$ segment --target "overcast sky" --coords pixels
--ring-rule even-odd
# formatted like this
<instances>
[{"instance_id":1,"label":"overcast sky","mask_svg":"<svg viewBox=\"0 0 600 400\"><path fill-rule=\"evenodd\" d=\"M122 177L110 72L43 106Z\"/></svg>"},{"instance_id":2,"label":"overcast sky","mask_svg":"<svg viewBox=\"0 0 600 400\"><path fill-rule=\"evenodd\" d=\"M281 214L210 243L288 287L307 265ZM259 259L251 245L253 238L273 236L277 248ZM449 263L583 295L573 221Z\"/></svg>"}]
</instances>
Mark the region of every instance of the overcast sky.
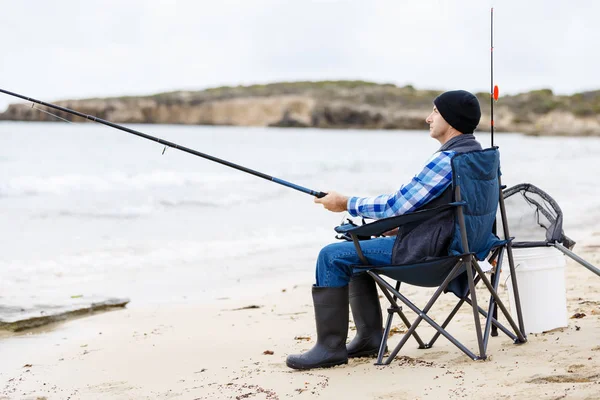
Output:
<instances>
[{"instance_id":1,"label":"overcast sky","mask_svg":"<svg viewBox=\"0 0 600 400\"><path fill-rule=\"evenodd\" d=\"M217 86L300 80L359 79L436 89L464 88L468 90L487 91L490 86L490 6L495 8L495 80L502 93L514 93L535 88L551 88L560 94L600 88L597 71L600 67L600 23L600 0L563 1L553 0L396 0L385 1L231 0L204 1L114 0L83 1L79 0L0 0L0 88L48 101L69 98L145 94L181 89L191 90ZM0 110L16 100L0 93Z\"/></svg>"}]
</instances>

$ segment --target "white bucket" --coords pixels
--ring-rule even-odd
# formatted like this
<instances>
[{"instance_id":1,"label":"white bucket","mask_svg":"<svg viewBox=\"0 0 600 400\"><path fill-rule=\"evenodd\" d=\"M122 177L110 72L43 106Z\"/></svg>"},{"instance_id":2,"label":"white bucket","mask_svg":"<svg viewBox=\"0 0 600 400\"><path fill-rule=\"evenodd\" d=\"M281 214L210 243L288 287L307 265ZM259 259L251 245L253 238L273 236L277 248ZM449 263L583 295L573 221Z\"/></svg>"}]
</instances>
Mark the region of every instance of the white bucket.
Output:
<instances>
[{"instance_id":1,"label":"white bucket","mask_svg":"<svg viewBox=\"0 0 600 400\"><path fill-rule=\"evenodd\" d=\"M513 249L519 295L526 333L539 333L568 325L567 314L565 278L565 270L566 262L563 253L552 247L536 247L534 248L523 248ZM510 309L514 320L518 323L511 278L508 273L507 288L509 292ZM508 259L505 255L503 262L503 271L509 271Z\"/></svg>"}]
</instances>

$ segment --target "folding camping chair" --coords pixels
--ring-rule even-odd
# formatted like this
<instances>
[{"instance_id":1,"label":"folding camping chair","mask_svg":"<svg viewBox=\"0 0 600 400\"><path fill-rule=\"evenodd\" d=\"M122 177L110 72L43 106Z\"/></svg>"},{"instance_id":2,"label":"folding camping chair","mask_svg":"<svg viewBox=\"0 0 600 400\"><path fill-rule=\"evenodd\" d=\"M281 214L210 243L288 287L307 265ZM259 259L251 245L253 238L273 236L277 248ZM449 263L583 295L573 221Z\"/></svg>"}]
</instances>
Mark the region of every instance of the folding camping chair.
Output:
<instances>
[{"instance_id":1,"label":"folding camping chair","mask_svg":"<svg viewBox=\"0 0 600 400\"><path fill-rule=\"evenodd\" d=\"M377 365L382 362L394 314L398 314L408 330L384 363L389 364L412 335L421 348L430 348L441 334L474 360L485 359L491 325L500 329L516 343L526 343L520 309L518 292L510 241L504 210L503 200L500 193L499 149L495 148L458 154L452 158L452 187L454 202L433 208L384 219L346 230L352 239L364 265L355 267L354 273L366 272L375 280L390 303L386 325L377 360ZM453 210L455 220L454 236L449 247L449 255L409 264L378 266L369 265L361 250L359 237L376 236L400 226L408 224L418 224L446 210ZM479 350L479 355L475 354L444 329L465 302L472 306ZM497 293L504 251L508 257L518 313L519 327L513 320ZM459 302L441 326L431 318L427 314L442 293L450 291L459 297ZM438 288L422 310L399 291L402 282L418 286ZM478 306L475 286L480 280L484 283L491 295L487 312ZM427 344L423 342L415 330L423 319L438 332ZM505 240L500 240L493 233L497 210L499 202L503 221ZM496 264L491 283L477 261L487 258ZM498 306L514 331L512 332L503 326L492 316ZM417 314L416 320L411 324L398 304L397 299ZM485 331L482 335L479 313L486 318ZM383 279L382 274L396 281L395 287Z\"/></svg>"}]
</instances>

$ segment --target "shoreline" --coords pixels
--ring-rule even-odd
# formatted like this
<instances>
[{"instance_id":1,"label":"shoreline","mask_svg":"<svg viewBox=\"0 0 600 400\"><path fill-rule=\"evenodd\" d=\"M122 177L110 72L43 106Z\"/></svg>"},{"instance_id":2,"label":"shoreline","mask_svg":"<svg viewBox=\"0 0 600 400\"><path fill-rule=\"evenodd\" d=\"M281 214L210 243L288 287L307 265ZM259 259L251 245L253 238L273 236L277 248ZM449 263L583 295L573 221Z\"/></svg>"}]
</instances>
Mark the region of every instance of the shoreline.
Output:
<instances>
[{"instance_id":1,"label":"shoreline","mask_svg":"<svg viewBox=\"0 0 600 400\"><path fill-rule=\"evenodd\" d=\"M346 127L314 127L310 126L304 127L293 126L289 127L279 126L264 126L224 124L220 125L208 124L191 124L168 122L120 122L129 126L129 125L152 126L179 126L209 128L217 127L220 129L234 128L257 129L257 128L264 129L283 130L294 129L323 131L352 131L403 132L422 132L427 129L420 127L408 128L384 128L386 129L366 127L366 128L354 126ZM521 135L527 137L535 137L546 138L550 137L557 138L588 138L595 139L600 137L600 134L558 132L550 134L546 134L539 132L533 132L525 130L521 131L517 130L496 130L497 133L512 135ZM42 124L50 122L64 123L64 121L56 120L4 120L0 119L0 124L4 123L9 124L13 123ZM479 129L474 132L475 135L489 135L489 130L481 130ZM89 121L69 121L73 124L89 124Z\"/></svg>"},{"instance_id":2,"label":"shoreline","mask_svg":"<svg viewBox=\"0 0 600 400\"><path fill-rule=\"evenodd\" d=\"M424 120L431 110L431 101L443 90L421 90L409 85L403 87L364 81L342 81L327 81L279 82L261 85L231 87L227 86L196 91L174 91L142 96L126 96L56 101L59 106L80 111L116 123L166 123L190 125L282 127L344 129L425 129ZM600 105L600 90L592 90L570 95L559 95L548 89L540 89L502 97L496 107L495 127L497 131L514 131L543 136L600 136L600 120L597 116L597 110ZM71 121L84 118L43 106L39 108L57 116L32 111L29 103L11 103L5 111L0 113L0 120L27 121L56 121L56 116ZM488 92L476 92L476 96L484 107L480 125L481 130L489 130L491 119L487 109Z\"/></svg>"}]
</instances>

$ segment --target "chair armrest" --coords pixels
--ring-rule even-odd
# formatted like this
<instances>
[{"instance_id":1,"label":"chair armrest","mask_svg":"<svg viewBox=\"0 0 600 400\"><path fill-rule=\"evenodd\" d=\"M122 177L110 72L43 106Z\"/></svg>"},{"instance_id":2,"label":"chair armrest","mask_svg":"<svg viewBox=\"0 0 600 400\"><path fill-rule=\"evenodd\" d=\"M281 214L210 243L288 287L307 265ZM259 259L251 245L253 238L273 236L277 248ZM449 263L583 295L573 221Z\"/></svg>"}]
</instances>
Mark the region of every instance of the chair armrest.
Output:
<instances>
[{"instance_id":1,"label":"chair armrest","mask_svg":"<svg viewBox=\"0 0 600 400\"><path fill-rule=\"evenodd\" d=\"M409 223L422 222L441 212L451 208L466 204L465 201L450 203L430 209L417 211L401 215L378 220L361 226L356 227L343 225L334 229L339 233L347 233L352 235L369 237L381 235L381 234Z\"/></svg>"}]
</instances>

